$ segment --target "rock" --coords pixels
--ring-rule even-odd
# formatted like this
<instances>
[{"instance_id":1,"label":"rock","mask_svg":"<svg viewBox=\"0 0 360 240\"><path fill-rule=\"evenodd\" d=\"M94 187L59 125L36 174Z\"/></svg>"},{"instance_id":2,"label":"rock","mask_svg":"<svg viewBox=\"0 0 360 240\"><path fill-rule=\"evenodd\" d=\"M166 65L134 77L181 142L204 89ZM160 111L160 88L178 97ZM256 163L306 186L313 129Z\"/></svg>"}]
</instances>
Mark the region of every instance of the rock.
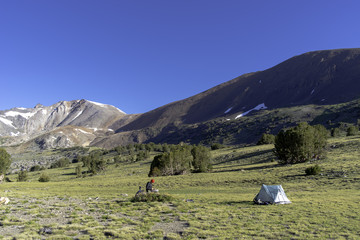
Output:
<instances>
[{"instance_id":1,"label":"rock","mask_svg":"<svg viewBox=\"0 0 360 240\"><path fill-rule=\"evenodd\" d=\"M43 227L45 228L41 228L39 231L39 234L52 234L52 228L48 227Z\"/></svg>"}]
</instances>

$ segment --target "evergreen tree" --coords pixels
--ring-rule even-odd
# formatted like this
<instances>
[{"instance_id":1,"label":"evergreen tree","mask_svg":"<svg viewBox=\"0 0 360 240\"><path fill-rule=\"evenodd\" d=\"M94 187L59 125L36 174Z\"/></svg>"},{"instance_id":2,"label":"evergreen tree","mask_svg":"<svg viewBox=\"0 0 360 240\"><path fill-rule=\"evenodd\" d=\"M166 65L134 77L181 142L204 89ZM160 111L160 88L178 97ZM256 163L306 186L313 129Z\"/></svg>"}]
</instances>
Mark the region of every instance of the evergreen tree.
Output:
<instances>
[{"instance_id":1,"label":"evergreen tree","mask_svg":"<svg viewBox=\"0 0 360 240\"><path fill-rule=\"evenodd\" d=\"M340 129L338 128L332 128L331 131L331 136L334 137L339 137L340 135Z\"/></svg>"},{"instance_id":2,"label":"evergreen tree","mask_svg":"<svg viewBox=\"0 0 360 240\"><path fill-rule=\"evenodd\" d=\"M0 148L0 174L6 174L6 173L10 167L11 163L11 156L4 148Z\"/></svg>"},{"instance_id":3,"label":"evergreen tree","mask_svg":"<svg viewBox=\"0 0 360 240\"><path fill-rule=\"evenodd\" d=\"M185 147L182 147L170 152L166 152L160 155L155 156L151 164L150 169L149 176L156 176L160 175L164 176L169 175L176 175L183 174L190 171L192 158L189 149Z\"/></svg>"},{"instance_id":4,"label":"evergreen tree","mask_svg":"<svg viewBox=\"0 0 360 240\"><path fill-rule=\"evenodd\" d=\"M347 136L355 136L358 132L359 131L358 127L354 126L349 126L347 129Z\"/></svg>"},{"instance_id":5,"label":"evergreen tree","mask_svg":"<svg viewBox=\"0 0 360 240\"><path fill-rule=\"evenodd\" d=\"M75 169L76 176L77 178L82 177L82 166L81 165L77 165Z\"/></svg>"},{"instance_id":6,"label":"evergreen tree","mask_svg":"<svg viewBox=\"0 0 360 240\"><path fill-rule=\"evenodd\" d=\"M176 175L188 173L192 170L195 172L205 172L209 171L212 167L210 163L210 150L203 146L195 146L193 147L186 145L181 146L171 145L171 152L164 152L163 154L155 156L151 164L150 169L149 176L157 176Z\"/></svg>"},{"instance_id":7,"label":"evergreen tree","mask_svg":"<svg viewBox=\"0 0 360 240\"><path fill-rule=\"evenodd\" d=\"M27 175L27 171L25 170L23 171L18 172L17 181L19 182L23 182L27 181L28 177Z\"/></svg>"},{"instance_id":8,"label":"evergreen tree","mask_svg":"<svg viewBox=\"0 0 360 240\"><path fill-rule=\"evenodd\" d=\"M320 158L326 144L326 139L328 134L326 129L322 126L316 126L312 127L306 123L300 123L299 125L286 131L282 130L278 134L275 138L275 154L279 159L281 164L291 164L305 162L311 159L317 158L316 159Z\"/></svg>"},{"instance_id":9,"label":"evergreen tree","mask_svg":"<svg viewBox=\"0 0 360 240\"><path fill-rule=\"evenodd\" d=\"M272 144L276 143L275 142L275 136L271 134L268 134L264 133L261 137L259 141L258 140L257 145Z\"/></svg>"},{"instance_id":10,"label":"evergreen tree","mask_svg":"<svg viewBox=\"0 0 360 240\"><path fill-rule=\"evenodd\" d=\"M200 146L195 146L191 151L191 153L193 157L193 162L192 160L193 167L195 172L207 172L212 169L212 165L210 163L210 151L207 147L198 145Z\"/></svg>"}]
</instances>

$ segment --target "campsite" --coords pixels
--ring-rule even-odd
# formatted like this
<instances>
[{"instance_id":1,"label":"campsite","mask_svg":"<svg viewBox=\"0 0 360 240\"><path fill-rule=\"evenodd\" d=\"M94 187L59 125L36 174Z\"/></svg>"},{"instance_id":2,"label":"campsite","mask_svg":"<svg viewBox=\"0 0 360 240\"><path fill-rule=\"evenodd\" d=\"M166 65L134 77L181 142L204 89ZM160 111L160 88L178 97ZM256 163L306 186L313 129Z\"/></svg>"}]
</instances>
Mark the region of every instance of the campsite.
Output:
<instances>
[{"instance_id":1,"label":"campsite","mask_svg":"<svg viewBox=\"0 0 360 240\"><path fill-rule=\"evenodd\" d=\"M213 171L208 173L195 173L175 176L155 177L154 186L163 194L171 196L172 200L161 202L132 202L131 200L140 186L144 186L149 179L148 174L152 156L142 161L108 165L105 171L95 175L77 178L75 174L76 163L62 168L47 169L42 171L29 172L27 182L16 182L16 174L6 175L13 182L5 182L0 185L2 195L9 198L10 202L6 205L1 205L0 234L3 239L12 239L13 235L18 239L99 239L117 238L122 239L358 239L359 235L358 229L360 206L360 167L359 163L360 151L360 136L329 138L327 146L327 158L318 161L291 165L279 165L272 152L273 145L265 145L241 147L228 147L212 151ZM291 204L254 205L253 199L260 191L262 184L282 186ZM305 175L305 168L316 163L322 168L321 174L310 176ZM39 176L45 172L50 178L49 182L38 182Z\"/></svg>"}]
</instances>

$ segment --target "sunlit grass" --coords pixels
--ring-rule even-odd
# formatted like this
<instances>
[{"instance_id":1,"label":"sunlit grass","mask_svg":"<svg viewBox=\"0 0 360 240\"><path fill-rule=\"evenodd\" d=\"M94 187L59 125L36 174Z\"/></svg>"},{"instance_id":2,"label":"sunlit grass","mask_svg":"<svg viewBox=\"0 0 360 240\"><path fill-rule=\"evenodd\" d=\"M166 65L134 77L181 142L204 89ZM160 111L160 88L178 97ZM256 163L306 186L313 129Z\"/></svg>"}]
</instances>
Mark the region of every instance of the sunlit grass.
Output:
<instances>
[{"instance_id":1,"label":"sunlit grass","mask_svg":"<svg viewBox=\"0 0 360 240\"><path fill-rule=\"evenodd\" d=\"M37 182L42 172L30 172L28 182L12 182L0 185L2 195L9 197L11 202L7 206L0 206L2 229L0 235L6 237L16 233L19 239L50 237L54 238L103 239L107 238L160 239L165 235L170 239L193 239L199 238L232 239L357 239L360 207L360 137L347 137L343 138L330 139L326 159L308 163L282 166L273 160L272 145L256 146L241 148L226 148L212 151L214 162L213 172L155 178L155 186L162 193L169 194L175 199L169 202L134 203L130 201L140 186L145 187L151 159L141 162L108 165L107 170L94 176L87 176L83 178L76 178L75 171L76 163L64 168L44 170L50 177L50 182ZM261 184L281 184L292 204L260 206L252 204L252 200L260 189ZM320 175L306 177L304 169L317 163L323 170ZM51 228L51 235L40 231L44 227ZM7 176L14 181L16 174Z\"/></svg>"}]
</instances>

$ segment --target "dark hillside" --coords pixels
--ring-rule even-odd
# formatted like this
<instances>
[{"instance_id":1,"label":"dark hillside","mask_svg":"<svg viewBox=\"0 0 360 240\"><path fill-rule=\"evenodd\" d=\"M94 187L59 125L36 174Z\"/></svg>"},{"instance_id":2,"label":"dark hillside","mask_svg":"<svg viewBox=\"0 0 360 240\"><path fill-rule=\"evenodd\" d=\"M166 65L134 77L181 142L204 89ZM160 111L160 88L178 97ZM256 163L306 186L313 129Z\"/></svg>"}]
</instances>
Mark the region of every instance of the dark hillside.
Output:
<instances>
[{"instance_id":1,"label":"dark hillside","mask_svg":"<svg viewBox=\"0 0 360 240\"><path fill-rule=\"evenodd\" d=\"M322 105L342 103L360 98L360 49L341 49L337 50L315 51L296 56L277 65L267 70L244 75L222 84L196 95L180 101L174 102L143 114L133 121L117 130L124 131L135 130L149 127L162 128L170 124L178 125L199 123L220 117L224 117L233 119L239 114L247 111L263 103L270 109L312 104Z\"/></svg>"}]
</instances>

